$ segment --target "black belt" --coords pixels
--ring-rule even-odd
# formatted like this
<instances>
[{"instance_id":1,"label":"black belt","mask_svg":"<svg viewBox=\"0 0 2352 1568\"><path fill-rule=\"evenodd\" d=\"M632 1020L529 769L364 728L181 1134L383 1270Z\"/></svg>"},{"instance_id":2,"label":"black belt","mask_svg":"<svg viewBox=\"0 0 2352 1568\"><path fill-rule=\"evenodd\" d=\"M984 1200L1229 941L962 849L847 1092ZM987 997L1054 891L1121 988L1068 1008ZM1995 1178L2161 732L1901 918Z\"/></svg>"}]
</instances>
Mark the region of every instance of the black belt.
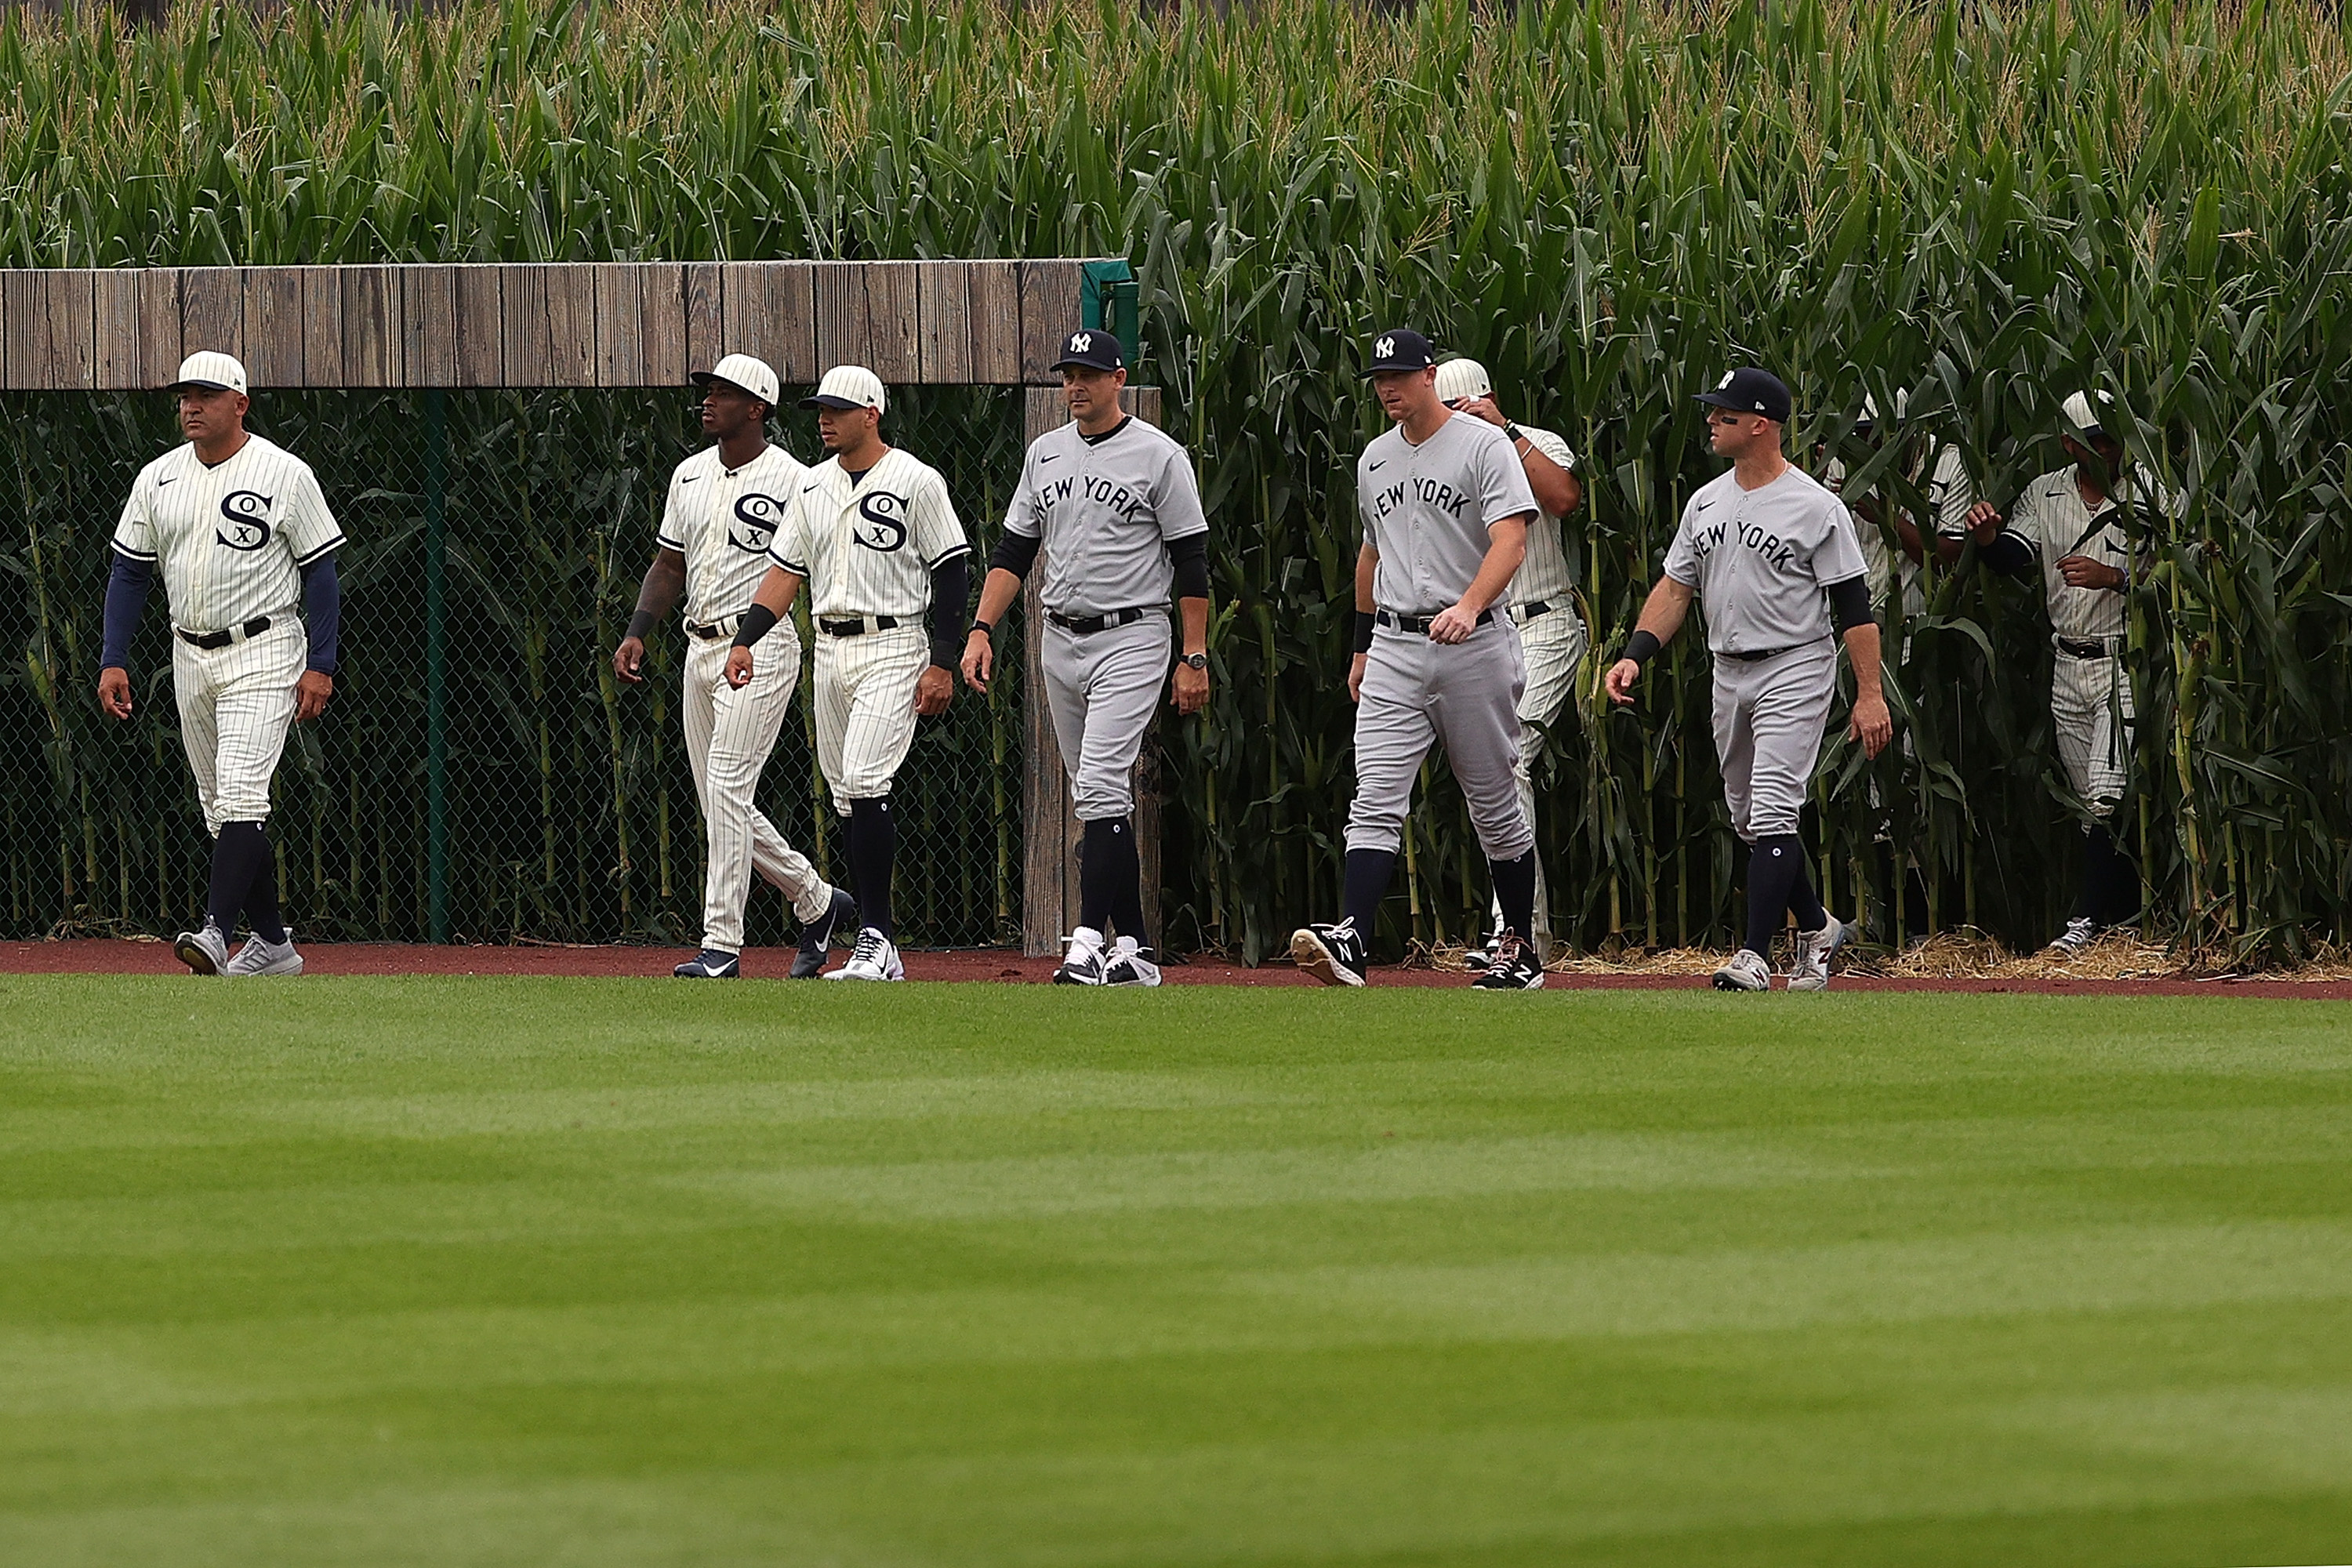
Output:
<instances>
[{"instance_id":1,"label":"black belt","mask_svg":"<svg viewBox=\"0 0 2352 1568\"><path fill-rule=\"evenodd\" d=\"M887 615L845 620L818 620L816 624L824 634L837 637L848 637L896 628L902 624L898 617Z\"/></svg>"},{"instance_id":2,"label":"black belt","mask_svg":"<svg viewBox=\"0 0 2352 1568\"><path fill-rule=\"evenodd\" d=\"M1377 625L1412 634L1426 635L1439 612L1427 616L1413 616L1381 609L1376 610L1374 617ZM1494 612L1490 609L1479 613L1474 626L1485 626L1493 620Z\"/></svg>"},{"instance_id":3,"label":"black belt","mask_svg":"<svg viewBox=\"0 0 2352 1568\"><path fill-rule=\"evenodd\" d=\"M1527 603L1521 606L1520 618L1523 624L1550 613L1554 607L1546 601L1537 600Z\"/></svg>"},{"instance_id":4,"label":"black belt","mask_svg":"<svg viewBox=\"0 0 2352 1568\"><path fill-rule=\"evenodd\" d=\"M1757 663L1812 646L1824 639L1817 637L1804 642L1762 650L1745 652L1724 650L1717 653L1717 657L1742 663Z\"/></svg>"},{"instance_id":5,"label":"black belt","mask_svg":"<svg viewBox=\"0 0 2352 1568\"><path fill-rule=\"evenodd\" d=\"M175 627L174 632L186 643L200 649L215 650L258 635L269 629L274 623L269 616L255 617L236 626L210 633L196 633Z\"/></svg>"},{"instance_id":6,"label":"black belt","mask_svg":"<svg viewBox=\"0 0 2352 1568\"><path fill-rule=\"evenodd\" d=\"M725 617L713 623L702 624L688 620L685 622L685 628L690 636L702 640L717 640L723 637L731 638L740 627L743 617L740 615Z\"/></svg>"},{"instance_id":7,"label":"black belt","mask_svg":"<svg viewBox=\"0 0 2352 1568\"><path fill-rule=\"evenodd\" d=\"M1066 616L1053 611L1046 612L1047 619L1057 627L1076 634L1089 634L1114 628L1142 620L1153 612L1146 608L1129 608L1107 613L1101 616L1084 617Z\"/></svg>"},{"instance_id":8,"label":"black belt","mask_svg":"<svg viewBox=\"0 0 2352 1568\"><path fill-rule=\"evenodd\" d=\"M2053 643L2058 650L2078 659L2091 660L2108 658L2120 650L2103 640L2087 641L2054 637Z\"/></svg>"}]
</instances>

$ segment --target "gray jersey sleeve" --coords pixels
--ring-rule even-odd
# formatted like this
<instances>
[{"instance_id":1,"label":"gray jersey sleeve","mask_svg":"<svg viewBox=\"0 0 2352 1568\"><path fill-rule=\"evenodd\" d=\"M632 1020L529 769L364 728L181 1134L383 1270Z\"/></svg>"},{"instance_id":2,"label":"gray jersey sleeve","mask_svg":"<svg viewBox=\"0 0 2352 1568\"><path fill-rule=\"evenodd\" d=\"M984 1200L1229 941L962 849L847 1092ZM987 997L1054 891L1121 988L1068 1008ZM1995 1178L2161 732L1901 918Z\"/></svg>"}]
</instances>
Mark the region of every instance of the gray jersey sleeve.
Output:
<instances>
[{"instance_id":1,"label":"gray jersey sleeve","mask_svg":"<svg viewBox=\"0 0 2352 1568\"><path fill-rule=\"evenodd\" d=\"M1039 447L1045 437L1033 442L1025 454L1022 471L1006 511L1004 531L1016 536L1034 539L1042 537L1042 521L1034 498Z\"/></svg>"},{"instance_id":2,"label":"gray jersey sleeve","mask_svg":"<svg viewBox=\"0 0 2352 1568\"><path fill-rule=\"evenodd\" d=\"M1814 581L1824 586L1865 575L1869 567L1862 552L1854 518L1850 509L1834 497L1829 497L1825 505L1822 535L1815 545L1811 558Z\"/></svg>"},{"instance_id":3,"label":"gray jersey sleeve","mask_svg":"<svg viewBox=\"0 0 2352 1568\"><path fill-rule=\"evenodd\" d=\"M1693 535L1693 520L1696 514L1697 499L1695 493L1685 503L1673 540L1669 546L1663 567L1664 574L1687 586L1696 587L1701 581L1701 560Z\"/></svg>"},{"instance_id":4,"label":"gray jersey sleeve","mask_svg":"<svg viewBox=\"0 0 2352 1568\"><path fill-rule=\"evenodd\" d=\"M1181 447L1171 444L1164 454L1161 471L1152 491L1161 539L1171 541L1207 531L1208 524L1189 457Z\"/></svg>"}]
</instances>

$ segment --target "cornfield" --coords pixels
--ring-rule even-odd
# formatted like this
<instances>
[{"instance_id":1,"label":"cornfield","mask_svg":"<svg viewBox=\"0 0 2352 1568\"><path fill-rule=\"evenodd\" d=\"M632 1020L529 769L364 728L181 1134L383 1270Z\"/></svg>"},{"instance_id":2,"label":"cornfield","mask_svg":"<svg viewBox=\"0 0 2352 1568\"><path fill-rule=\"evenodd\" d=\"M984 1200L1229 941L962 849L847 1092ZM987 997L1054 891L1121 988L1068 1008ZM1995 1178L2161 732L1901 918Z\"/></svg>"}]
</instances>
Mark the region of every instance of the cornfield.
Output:
<instances>
[{"instance_id":1,"label":"cornfield","mask_svg":"<svg viewBox=\"0 0 2352 1568\"><path fill-rule=\"evenodd\" d=\"M2055 455L2058 403L2079 385L2113 391L2130 450L2187 499L2146 541L2158 569L2132 606L2140 721L2124 832L2147 880L2147 934L2260 961L2352 937L2352 612L2343 399L2352 334L2336 287L2352 259L2346 33L2332 6L2295 4L1535 3L1489 10L1445 0L1399 12L1306 0L1148 13L1104 0L651 5L478 0L439 16L183 6L158 32L124 34L109 12L0 18L0 258L16 266L442 260L1127 255L1140 273L1148 372L1197 456L1216 528L1215 698L1205 723L1165 728L1170 930L1254 957L1335 897L1349 769L1345 668L1353 453L1379 419L1350 373L1370 330L1405 321L1488 363L1513 414L1562 432L1581 455L1590 500L1570 530L1600 655L1619 646L1690 487L1710 473L1688 395L1740 360L1774 366L1799 392L1798 450L1843 454L1858 485L1917 504L1893 453L1927 437L1958 443L1983 495L2004 503ZM1929 575L1927 614L1889 630L1891 693L1908 740L1874 763L1832 746L1809 831L1823 880L1889 934L1968 926L2031 944L2062 915L2080 835L2048 734L2048 643L2036 594L1963 563ZM1706 660L1679 642L1633 712L1607 712L1594 662L1545 760L1539 824L1561 931L1664 947L1717 941L1736 919L1733 853L1705 730ZM1389 940L1458 941L1485 899L1465 816L1439 770L1416 820ZM68 559L32 531L14 564L28 605L94 605L94 528ZM83 704L94 636L27 634L16 682ZM113 438L97 407L48 416L50 460ZM1897 440L1874 456L1849 434L1865 393L1887 410L1908 390ZM593 683L595 648L551 649L554 680Z\"/></svg>"}]
</instances>

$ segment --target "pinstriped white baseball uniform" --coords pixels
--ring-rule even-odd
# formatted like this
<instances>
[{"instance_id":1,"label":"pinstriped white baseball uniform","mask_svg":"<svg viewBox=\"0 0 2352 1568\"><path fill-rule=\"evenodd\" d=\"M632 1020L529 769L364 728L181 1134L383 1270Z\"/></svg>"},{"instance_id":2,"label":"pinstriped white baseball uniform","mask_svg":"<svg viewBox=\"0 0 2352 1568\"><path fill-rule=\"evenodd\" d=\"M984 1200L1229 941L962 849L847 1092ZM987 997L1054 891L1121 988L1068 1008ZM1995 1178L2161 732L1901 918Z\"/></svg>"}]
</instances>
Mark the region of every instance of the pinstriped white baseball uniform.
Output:
<instances>
[{"instance_id":1,"label":"pinstriped white baseball uniform","mask_svg":"<svg viewBox=\"0 0 2352 1568\"><path fill-rule=\"evenodd\" d=\"M216 837L225 822L266 821L270 810L269 787L295 709L297 684L304 672L309 644L297 611L301 594L300 567L323 558L344 542L310 466L261 436L250 435L236 454L213 468L203 464L189 442L149 464L137 477L113 537L113 549L130 559L154 563L163 577L173 628L173 674L183 741L195 779L207 831ZM193 647L177 632L205 634L240 627L267 616L269 628L215 650Z\"/></svg>"},{"instance_id":2,"label":"pinstriped white baseball uniform","mask_svg":"<svg viewBox=\"0 0 2352 1568\"><path fill-rule=\"evenodd\" d=\"M2067 555L2083 555L2129 573L2147 547L2152 520L2169 511L2173 499L2132 468L2117 483L2122 505L2112 496L2095 516L2081 496L2075 466L2038 477L2017 500L2002 533L2028 550L2041 567L2053 640L2052 702L2055 740L2071 786L2098 817L2110 816L2126 792L2137 707L2132 684L2121 663L2128 631L2126 595L2115 590L2074 587L2057 565ZM2068 650L2067 644L2099 645L2096 657Z\"/></svg>"},{"instance_id":3,"label":"pinstriped white baseball uniform","mask_svg":"<svg viewBox=\"0 0 2352 1568\"><path fill-rule=\"evenodd\" d=\"M728 469L714 445L683 461L673 475L656 542L683 554L688 573L684 616L688 640L683 684L683 721L688 755L706 826L707 860L703 948L730 953L740 952L745 900L753 872L784 893L803 923L824 915L832 889L754 805L759 778L787 718L800 675L801 649L794 624L785 617L756 646L752 681L736 689L723 677L733 633L771 563L766 551L806 471L790 454L772 443L742 468Z\"/></svg>"},{"instance_id":4,"label":"pinstriped white baseball uniform","mask_svg":"<svg viewBox=\"0 0 2352 1568\"><path fill-rule=\"evenodd\" d=\"M819 763L838 813L847 816L852 800L886 797L914 739L916 688L930 659L924 617L929 609L931 571L970 550L940 473L901 449L893 447L855 482L833 458L807 472L769 552L775 563L807 580L811 616L818 626L813 674ZM823 624L863 619L870 629L851 637L827 634ZM873 629L875 617L895 618L894 628Z\"/></svg>"}]
</instances>

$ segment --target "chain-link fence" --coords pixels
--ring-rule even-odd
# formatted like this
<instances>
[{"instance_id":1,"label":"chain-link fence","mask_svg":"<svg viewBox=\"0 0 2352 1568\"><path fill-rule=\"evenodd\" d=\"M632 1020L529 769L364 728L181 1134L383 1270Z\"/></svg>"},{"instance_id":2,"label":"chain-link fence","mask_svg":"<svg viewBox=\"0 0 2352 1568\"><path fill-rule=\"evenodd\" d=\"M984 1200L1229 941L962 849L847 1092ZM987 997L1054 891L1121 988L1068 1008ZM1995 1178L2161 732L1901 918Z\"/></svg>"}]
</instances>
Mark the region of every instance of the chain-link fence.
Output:
<instances>
[{"instance_id":1,"label":"chain-link fence","mask_svg":"<svg viewBox=\"0 0 2352 1568\"><path fill-rule=\"evenodd\" d=\"M336 699L322 720L295 729L276 780L273 822L289 916L302 935L347 940L692 941L699 931L704 839L677 710L684 639L674 620L651 637L645 685L616 682L608 665L648 563L669 470L704 440L685 392L261 393L248 422L313 465L350 542L340 559L345 602ZM7 569L16 581L5 636L19 656L0 691L0 922L8 933L171 931L201 917L209 853L177 733L161 586L131 649L135 715L118 724L94 702L109 538L137 469L180 438L163 396L23 394L5 396ZM923 721L895 794L900 843L894 904L904 942L977 945L1017 937L1020 905L1022 739L1018 616L1001 647L1008 675L985 700L961 689L947 716ZM1018 390L958 387L896 392L885 435L941 469L977 551L991 545L1022 455ZM759 792L762 810L830 876L846 879L844 836L814 763L813 712L806 679ZM745 935L753 944L788 941L792 920L781 899L755 885ZM793 388L772 434L804 462L823 456Z\"/></svg>"}]
</instances>

